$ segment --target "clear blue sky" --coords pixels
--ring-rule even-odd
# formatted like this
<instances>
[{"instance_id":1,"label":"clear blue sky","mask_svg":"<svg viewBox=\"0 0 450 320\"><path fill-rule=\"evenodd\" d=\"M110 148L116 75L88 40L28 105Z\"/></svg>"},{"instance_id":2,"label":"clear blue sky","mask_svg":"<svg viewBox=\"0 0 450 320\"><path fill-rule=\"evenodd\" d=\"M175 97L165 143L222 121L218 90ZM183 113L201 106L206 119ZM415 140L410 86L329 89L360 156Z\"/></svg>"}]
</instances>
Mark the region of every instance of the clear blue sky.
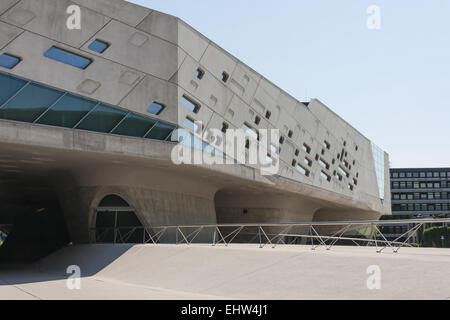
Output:
<instances>
[{"instance_id":1,"label":"clear blue sky","mask_svg":"<svg viewBox=\"0 0 450 320\"><path fill-rule=\"evenodd\" d=\"M392 167L421 167L450 166L450 1L446 0L338 0L229 0L225 1L211 0L132 0L136 3L177 16L298 99L318 98L374 142L389 153ZM366 25L368 17L366 10L371 5L378 5L381 10L381 30L369 30Z\"/></svg>"}]
</instances>

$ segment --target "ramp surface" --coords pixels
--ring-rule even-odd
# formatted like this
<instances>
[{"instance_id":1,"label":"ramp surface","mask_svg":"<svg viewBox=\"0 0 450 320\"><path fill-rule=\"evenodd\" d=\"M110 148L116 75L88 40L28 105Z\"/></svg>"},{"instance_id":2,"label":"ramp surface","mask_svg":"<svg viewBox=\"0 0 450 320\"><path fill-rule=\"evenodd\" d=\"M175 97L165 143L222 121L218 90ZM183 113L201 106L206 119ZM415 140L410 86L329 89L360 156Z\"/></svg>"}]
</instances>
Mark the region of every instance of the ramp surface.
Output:
<instances>
[{"instance_id":1,"label":"ramp surface","mask_svg":"<svg viewBox=\"0 0 450 320\"><path fill-rule=\"evenodd\" d=\"M234 245L227 248L196 245L192 246L154 245L88 245L67 247L32 266L24 268L0 268L0 299L245 299L446 299L450 299L450 249L430 249L404 248L396 255L387 250L382 254L377 254L372 247L335 247L330 252L321 247L315 251L305 246L288 246L259 249L253 245ZM71 290L67 288L67 268L71 265L78 265L81 270L81 290ZM367 286L367 268L373 265L380 267L381 290L370 290Z\"/></svg>"}]
</instances>

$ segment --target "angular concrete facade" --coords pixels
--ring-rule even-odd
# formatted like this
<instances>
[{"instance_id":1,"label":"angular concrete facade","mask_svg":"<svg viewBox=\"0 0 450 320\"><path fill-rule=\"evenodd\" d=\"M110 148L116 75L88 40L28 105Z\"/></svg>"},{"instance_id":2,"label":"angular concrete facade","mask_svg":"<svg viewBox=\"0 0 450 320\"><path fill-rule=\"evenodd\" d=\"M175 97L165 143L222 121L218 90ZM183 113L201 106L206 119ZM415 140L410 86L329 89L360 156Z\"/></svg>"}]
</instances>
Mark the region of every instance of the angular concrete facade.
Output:
<instances>
[{"instance_id":1,"label":"angular concrete facade","mask_svg":"<svg viewBox=\"0 0 450 320\"><path fill-rule=\"evenodd\" d=\"M74 126L42 124L42 120L58 101L43 108L41 112L28 121L12 119L6 111L0 123L0 171L2 176L1 189L3 204L9 214L22 209L24 198L39 197L42 193L53 192L57 195L72 239L76 242L92 242L89 230L95 226L97 206L106 195L118 195L132 207L143 224L154 226L169 225L256 222L286 222L373 219L390 212L389 160L387 155L317 99L305 104L298 101L192 28L178 18L120 0L8 0L0 2L0 53L20 58L20 62L11 69L0 68L0 74L24 81L29 85L43 86L59 91L62 97L75 96L92 102L122 110L127 114L109 131L79 129L93 110L87 111ZM240 129L245 124L251 124L254 129L279 129L283 142L280 147L278 175L264 177L255 167L244 165L174 165L170 159L174 143L165 138L151 139L152 131L141 136L133 135L133 128L121 134L116 131L126 117L144 117L164 126L182 127L186 117L203 122L205 131L212 128L220 130L224 123L230 128ZM53 47L90 61L87 67L81 68L49 58L46 54ZM66 27L69 5L77 5L81 10L81 30L70 30ZM155 102L165 107L160 114L149 114L148 107ZM102 53L91 50L91 44L97 40L108 46ZM21 94L19 90L1 104L0 110L8 110L9 104ZM188 110L180 101L184 97L195 103L197 110Z\"/></svg>"}]
</instances>

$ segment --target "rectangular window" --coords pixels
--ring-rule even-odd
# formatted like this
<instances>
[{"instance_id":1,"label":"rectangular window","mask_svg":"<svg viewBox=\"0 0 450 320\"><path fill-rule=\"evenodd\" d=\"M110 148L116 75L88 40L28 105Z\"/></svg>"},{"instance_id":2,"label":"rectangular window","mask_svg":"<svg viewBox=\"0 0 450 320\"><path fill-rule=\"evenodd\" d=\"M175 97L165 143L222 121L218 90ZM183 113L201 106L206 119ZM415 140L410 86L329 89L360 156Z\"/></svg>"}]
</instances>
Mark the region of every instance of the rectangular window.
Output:
<instances>
[{"instance_id":1,"label":"rectangular window","mask_svg":"<svg viewBox=\"0 0 450 320\"><path fill-rule=\"evenodd\" d=\"M259 134L256 129L255 129L248 124L249 123L244 123L243 127L242 128L244 131L245 132L250 135L253 139L258 140L259 140Z\"/></svg>"},{"instance_id":2,"label":"rectangular window","mask_svg":"<svg viewBox=\"0 0 450 320\"><path fill-rule=\"evenodd\" d=\"M341 167L343 166L339 166L338 169L342 175L345 175L343 176L349 177L350 175L346 170ZM395 185L395 182L394 183Z\"/></svg>"},{"instance_id":3,"label":"rectangular window","mask_svg":"<svg viewBox=\"0 0 450 320\"><path fill-rule=\"evenodd\" d=\"M196 103L189 98L187 96L183 95L180 101L181 104L192 112L194 113L198 113L200 109L200 105L197 103Z\"/></svg>"},{"instance_id":4,"label":"rectangular window","mask_svg":"<svg viewBox=\"0 0 450 320\"><path fill-rule=\"evenodd\" d=\"M310 158L305 157L304 162L307 166L311 167L312 165L312 160L308 159Z\"/></svg>"},{"instance_id":5,"label":"rectangular window","mask_svg":"<svg viewBox=\"0 0 450 320\"><path fill-rule=\"evenodd\" d=\"M331 181L331 176L326 173L327 172L321 171L321 177L325 179L329 182Z\"/></svg>"},{"instance_id":6,"label":"rectangular window","mask_svg":"<svg viewBox=\"0 0 450 320\"><path fill-rule=\"evenodd\" d=\"M310 173L309 170L305 169L303 166L299 165L297 165L296 168L299 172L306 176L309 176Z\"/></svg>"},{"instance_id":7,"label":"rectangular window","mask_svg":"<svg viewBox=\"0 0 450 320\"><path fill-rule=\"evenodd\" d=\"M328 170L330 167L330 165L322 158L319 159L319 164L324 168Z\"/></svg>"},{"instance_id":8,"label":"rectangular window","mask_svg":"<svg viewBox=\"0 0 450 320\"><path fill-rule=\"evenodd\" d=\"M323 146L327 149L330 150L331 146L329 142L325 141L324 142Z\"/></svg>"},{"instance_id":9,"label":"rectangular window","mask_svg":"<svg viewBox=\"0 0 450 320\"><path fill-rule=\"evenodd\" d=\"M310 148L307 144L303 144L303 147L302 147L305 152L309 154L310 154L311 150L311 146Z\"/></svg>"},{"instance_id":10,"label":"rectangular window","mask_svg":"<svg viewBox=\"0 0 450 320\"><path fill-rule=\"evenodd\" d=\"M92 60L77 54L69 52L69 51L61 49L57 47L52 47L44 53L45 57L64 63L84 70L92 63Z\"/></svg>"},{"instance_id":11,"label":"rectangular window","mask_svg":"<svg viewBox=\"0 0 450 320\"><path fill-rule=\"evenodd\" d=\"M109 46L109 44L103 41L97 39L97 40L94 41L87 47L91 50L99 53L103 53Z\"/></svg>"},{"instance_id":12,"label":"rectangular window","mask_svg":"<svg viewBox=\"0 0 450 320\"><path fill-rule=\"evenodd\" d=\"M2 67L8 69L13 69L21 60L20 58L13 56L9 54L3 53L5 54L0 55L0 67Z\"/></svg>"},{"instance_id":13,"label":"rectangular window","mask_svg":"<svg viewBox=\"0 0 450 320\"><path fill-rule=\"evenodd\" d=\"M199 129L199 126L196 124L194 119L188 117L186 117L183 123L184 127L191 131L195 133L197 133Z\"/></svg>"},{"instance_id":14,"label":"rectangular window","mask_svg":"<svg viewBox=\"0 0 450 320\"><path fill-rule=\"evenodd\" d=\"M154 115L158 115L162 112L165 107L165 106L159 103L155 102L154 102L147 108L147 112L148 112Z\"/></svg>"}]
</instances>

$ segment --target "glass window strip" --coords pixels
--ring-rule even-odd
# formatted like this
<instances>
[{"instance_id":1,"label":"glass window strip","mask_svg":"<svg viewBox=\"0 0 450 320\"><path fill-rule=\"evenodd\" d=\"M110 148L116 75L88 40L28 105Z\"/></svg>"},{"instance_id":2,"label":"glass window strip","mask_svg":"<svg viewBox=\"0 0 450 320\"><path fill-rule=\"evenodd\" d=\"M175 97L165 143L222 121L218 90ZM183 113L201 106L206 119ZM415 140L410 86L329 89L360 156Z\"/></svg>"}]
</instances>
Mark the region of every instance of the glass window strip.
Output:
<instances>
[{"instance_id":1,"label":"glass window strip","mask_svg":"<svg viewBox=\"0 0 450 320\"><path fill-rule=\"evenodd\" d=\"M5 106L10 102L24 90L27 86L31 84L31 81L29 81L13 95L4 103L0 106L0 110L1 109Z\"/></svg>"},{"instance_id":2,"label":"glass window strip","mask_svg":"<svg viewBox=\"0 0 450 320\"><path fill-rule=\"evenodd\" d=\"M33 121L33 123L37 123L46 113L67 95L67 92L66 92L61 96L52 104L40 115Z\"/></svg>"},{"instance_id":3,"label":"glass window strip","mask_svg":"<svg viewBox=\"0 0 450 320\"><path fill-rule=\"evenodd\" d=\"M82 118L72 129L77 129L78 126L97 108L100 104L100 102L96 102L98 103L84 116Z\"/></svg>"},{"instance_id":4,"label":"glass window strip","mask_svg":"<svg viewBox=\"0 0 450 320\"><path fill-rule=\"evenodd\" d=\"M122 122L132 113L128 111L127 113L116 125L109 133L109 134L113 134L111 133L115 131L113 130L116 130L122 123Z\"/></svg>"},{"instance_id":5,"label":"glass window strip","mask_svg":"<svg viewBox=\"0 0 450 320\"><path fill-rule=\"evenodd\" d=\"M121 110L127 113L111 131L112 132L123 122L128 115L132 113L131 111L121 108L113 106L106 105L101 103L101 102L78 96L81 99L95 103L94 107L81 118L71 129L75 129L85 131L93 132L97 132L92 130L80 129L78 128L83 122L86 119L101 105L117 110ZM56 90L60 91L60 90L51 88L49 86L33 82L33 81L26 80L13 76L0 72L3 75L10 76L11 78L25 81L25 83L22 87L0 106L0 110L15 98L24 90L31 84L40 86L44 87L48 89ZM158 120L154 118L141 115L146 118L152 121L155 121L155 123L143 137L147 137L156 126L158 123L165 127L173 127L173 130L169 132L168 136L163 139L157 139L159 140L168 141L173 133L178 127L170 123ZM36 123L41 118L59 102L69 93L65 91L61 91L62 95L54 102L32 122L26 121L22 121L20 122ZM61 126L55 125L56 128Z\"/></svg>"}]
</instances>

